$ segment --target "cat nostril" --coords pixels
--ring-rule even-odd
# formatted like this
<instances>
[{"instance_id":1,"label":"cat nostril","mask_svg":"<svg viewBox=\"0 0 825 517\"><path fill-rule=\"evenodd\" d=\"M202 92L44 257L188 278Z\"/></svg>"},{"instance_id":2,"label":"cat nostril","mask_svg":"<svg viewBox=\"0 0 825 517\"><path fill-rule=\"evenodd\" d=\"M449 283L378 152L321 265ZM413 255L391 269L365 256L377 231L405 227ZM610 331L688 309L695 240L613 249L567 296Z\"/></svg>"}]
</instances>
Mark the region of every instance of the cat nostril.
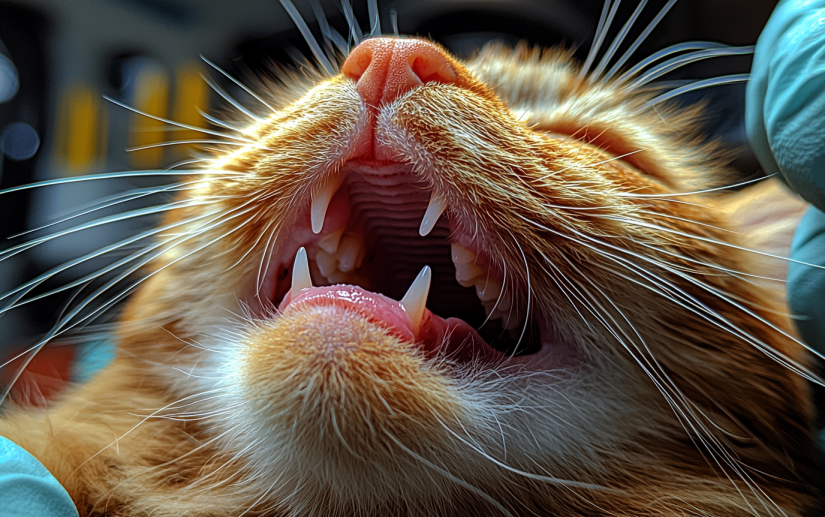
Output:
<instances>
[{"instance_id":1,"label":"cat nostril","mask_svg":"<svg viewBox=\"0 0 825 517\"><path fill-rule=\"evenodd\" d=\"M360 43L349 55L342 67L342 73L357 82L357 91L367 104L374 106L394 100L416 86L429 82L457 84L458 77L450 61L443 51L433 44L422 40L412 39L374 38Z\"/></svg>"}]
</instances>

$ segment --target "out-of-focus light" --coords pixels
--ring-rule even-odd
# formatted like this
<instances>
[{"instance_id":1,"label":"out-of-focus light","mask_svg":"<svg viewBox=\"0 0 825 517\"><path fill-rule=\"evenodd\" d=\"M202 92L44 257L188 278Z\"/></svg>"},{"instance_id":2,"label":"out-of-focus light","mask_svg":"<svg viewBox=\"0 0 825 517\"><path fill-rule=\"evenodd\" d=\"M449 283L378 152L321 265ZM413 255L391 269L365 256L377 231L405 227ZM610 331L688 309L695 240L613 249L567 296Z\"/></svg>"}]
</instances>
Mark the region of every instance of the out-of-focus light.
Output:
<instances>
[{"instance_id":1,"label":"out-of-focus light","mask_svg":"<svg viewBox=\"0 0 825 517\"><path fill-rule=\"evenodd\" d=\"M17 93L19 86L19 80L16 68L9 58L4 55L0 54L0 103L6 102L12 99Z\"/></svg>"},{"instance_id":2,"label":"out-of-focus light","mask_svg":"<svg viewBox=\"0 0 825 517\"><path fill-rule=\"evenodd\" d=\"M16 122L6 126L0 135L0 151L13 160L20 161L31 158L37 151L40 144L40 140L38 135L34 128L27 124L22 122Z\"/></svg>"}]
</instances>

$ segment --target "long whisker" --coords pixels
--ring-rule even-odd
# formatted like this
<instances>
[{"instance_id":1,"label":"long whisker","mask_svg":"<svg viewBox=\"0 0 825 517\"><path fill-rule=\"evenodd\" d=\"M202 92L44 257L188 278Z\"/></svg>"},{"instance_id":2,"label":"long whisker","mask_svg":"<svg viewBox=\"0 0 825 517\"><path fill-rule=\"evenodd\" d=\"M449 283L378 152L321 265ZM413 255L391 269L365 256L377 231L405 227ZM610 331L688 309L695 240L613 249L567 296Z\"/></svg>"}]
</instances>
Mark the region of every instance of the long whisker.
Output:
<instances>
[{"instance_id":1,"label":"long whisker","mask_svg":"<svg viewBox=\"0 0 825 517\"><path fill-rule=\"evenodd\" d=\"M102 294L138 269L185 241L196 237L217 226L251 211L254 207L250 208L218 221L210 227L203 229L196 233L184 235L181 241L166 249L160 251L116 277L90 295L77 307L55 325L46 335L43 339L15 358L22 357L22 354L29 354L7 386L0 397L0 405L5 400L14 385L33 359L37 352L51 340L82 323L97 316L128 294L145 281L178 262L200 251L240 229L253 219L254 215L234 228L214 239L174 259L148 274L123 290L112 299L90 313L68 326L67 325L93 301ZM0 368L8 364L7 360Z\"/></svg>"},{"instance_id":2,"label":"long whisker","mask_svg":"<svg viewBox=\"0 0 825 517\"><path fill-rule=\"evenodd\" d=\"M280 0L280 2L287 12L301 33L313 54L326 73L330 76L335 75L335 69L327 56L313 35L300 13L293 4L291 0Z\"/></svg>"},{"instance_id":3,"label":"long whisker","mask_svg":"<svg viewBox=\"0 0 825 517\"><path fill-rule=\"evenodd\" d=\"M658 281L666 283L671 291L688 303L680 305L720 328L742 339L776 361L802 377L815 383L825 385L825 381L819 379L817 375L804 366L771 347L751 334L739 328L725 317L717 313L670 282L658 277ZM569 235L552 229L523 217L519 216L523 220L545 231L588 247L594 244L628 255L666 270L694 283L695 279L651 258L595 239L569 226L564 228L585 241L574 238ZM600 249L601 255L626 267L633 269L638 267L631 262ZM823 355L800 341L790 336L786 336L819 358L824 359Z\"/></svg>"},{"instance_id":4,"label":"long whisker","mask_svg":"<svg viewBox=\"0 0 825 517\"><path fill-rule=\"evenodd\" d=\"M751 46L744 47L729 47L717 48L693 52L676 57L658 65L646 72L627 86L629 90L637 89L666 74L681 67L701 61L705 59L726 56L745 55L753 53L755 47Z\"/></svg>"},{"instance_id":5,"label":"long whisker","mask_svg":"<svg viewBox=\"0 0 825 517\"><path fill-rule=\"evenodd\" d=\"M89 175L76 177L60 178L21 185L3 190L0 190L0 195L49 186L59 185L68 183L137 177L168 176L187 176L200 175L207 176L215 174L219 174L225 176L244 176L244 173L230 171L206 169L202 170L173 171L163 170L146 170L119 172Z\"/></svg>"},{"instance_id":6,"label":"long whisker","mask_svg":"<svg viewBox=\"0 0 825 517\"><path fill-rule=\"evenodd\" d=\"M713 42L694 41L676 44L657 51L641 61L626 71L616 80L616 84L620 84L625 82L639 74L643 70L652 64L671 55L687 51L725 48L725 45Z\"/></svg>"},{"instance_id":7,"label":"long whisker","mask_svg":"<svg viewBox=\"0 0 825 517\"><path fill-rule=\"evenodd\" d=\"M662 194L639 194L631 192L616 192L615 195L619 197L636 198L643 198L660 199L695 195L716 192L733 189L749 185L763 181L778 175L778 171L765 176L745 181L739 183L701 190L686 192L681 192Z\"/></svg>"},{"instance_id":8,"label":"long whisker","mask_svg":"<svg viewBox=\"0 0 825 517\"><path fill-rule=\"evenodd\" d=\"M104 99L114 104L127 110L150 119L174 126L189 130L229 139L236 140L247 143L253 143L253 141L251 140L228 134L178 122L144 112L114 99L104 95Z\"/></svg>"},{"instance_id":9,"label":"long whisker","mask_svg":"<svg viewBox=\"0 0 825 517\"><path fill-rule=\"evenodd\" d=\"M521 245L512 233L508 231L513 239L521 254L525 268L527 295L527 303L525 320L518 340L513 350L511 357L516 353L526 333L531 316L532 289L528 262L527 261L526 256ZM515 299L513 303L515 304Z\"/></svg>"},{"instance_id":10,"label":"long whisker","mask_svg":"<svg viewBox=\"0 0 825 517\"><path fill-rule=\"evenodd\" d=\"M630 18L628 19L611 44L608 48L592 75L592 80L594 81L598 80L600 76L614 55L616 51L623 41L649 0L641 0L636 7Z\"/></svg>"},{"instance_id":11,"label":"long whisker","mask_svg":"<svg viewBox=\"0 0 825 517\"><path fill-rule=\"evenodd\" d=\"M200 58L208 65L238 86L272 112L277 112L277 110L251 89L242 83L233 76L225 71L207 58L201 54Z\"/></svg>"},{"instance_id":12,"label":"long whisker","mask_svg":"<svg viewBox=\"0 0 825 517\"><path fill-rule=\"evenodd\" d=\"M371 24L371 28L370 37L375 37L381 35L381 29L379 12L377 2L377 0L368 0L368 9L369 17Z\"/></svg>"},{"instance_id":13,"label":"long whisker","mask_svg":"<svg viewBox=\"0 0 825 517\"><path fill-rule=\"evenodd\" d=\"M337 31L330 27L319 0L312 0L310 3L322 34L326 41L331 42L337 49L341 55L346 55L349 49L346 41Z\"/></svg>"},{"instance_id":14,"label":"long whisker","mask_svg":"<svg viewBox=\"0 0 825 517\"><path fill-rule=\"evenodd\" d=\"M113 223L146 216L153 215L183 208L208 205L214 202L214 200L183 200L145 208L138 209L96 219L89 222L14 246L0 252L0 262L49 241L75 233L97 227Z\"/></svg>"},{"instance_id":15,"label":"long whisker","mask_svg":"<svg viewBox=\"0 0 825 517\"><path fill-rule=\"evenodd\" d=\"M352 6L349 0L341 0L342 7L344 15L349 27L352 39L354 40L354 44L357 45L364 39L360 26L358 24L353 11Z\"/></svg>"},{"instance_id":16,"label":"long whisker","mask_svg":"<svg viewBox=\"0 0 825 517\"><path fill-rule=\"evenodd\" d=\"M587 57L583 66L579 73L579 77L583 78L586 76L595 58L606 32L605 24L612 0L604 0L603 6L594 36L594 41L588 53Z\"/></svg>"},{"instance_id":17,"label":"long whisker","mask_svg":"<svg viewBox=\"0 0 825 517\"><path fill-rule=\"evenodd\" d=\"M749 80L750 75L746 73L744 74L735 74L717 77L696 81L684 86L676 88L666 93L660 95L649 101L642 106L642 109L646 109L673 98L679 95L700 89L741 82L745 82Z\"/></svg>"},{"instance_id":18,"label":"long whisker","mask_svg":"<svg viewBox=\"0 0 825 517\"><path fill-rule=\"evenodd\" d=\"M607 73L604 79L607 80L611 79L617 71L621 69L621 68L655 28L678 0L669 0L667 4L658 12L656 16L648 25L642 33Z\"/></svg>"},{"instance_id":19,"label":"long whisker","mask_svg":"<svg viewBox=\"0 0 825 517\"><path fill-rule=\"evenodd\" d=\"M259 123L263 122L263 119L256 115L232 97L222 88L210 78L204 75L202 77L206 84L222 98L236 109L254 122Z\"/></svg>"},{"instance_id":20,"label":"long whisker","mask_svg":"<svg viewBox=\"0 0 825 517\"><path fill-rule=\"evenodd\" d=\"M754 249L752 249L711 238L695 235L647 222L629 218L614 216L600 216L604 219L614 220L620 222L632 224L646 228L658 230L676 235L714 244L767 257L799 264L820 269L825 269L825 266L803 262L790 258Z\"/></svg>"},{"instance_id":21,"label":"long whisker","mask_svg":"<svg viewBox=\"0 0 825 517\"><path fill-rule=\"evenodd\" d=\"M401 450L409 455L417 461L435 471L454 483L477 495L495 507L498 511L507 516L514 517L512 513L506 509L503 505L478 488L452 474L444 468L438 466L412 451L388 431L384 429L384 434L398 446Z\"/></svg>"},{"instance_id":22,"label":"long whisker","mask_svg":"<svg viewBox=\"0 0 825 517\"><path fill-rule=\"evenodd\" d=\"M51 223L27 230L7 237L7 239L11 240L55 226L69 221L73 219L124 203L132 201L155 194L183 190L184 183L177 183L154 188L142 189L137 189L103 198L97 201L78 208L66 215L61 217L61 213L56 215L61 218ZM200 180L191 183L199 183Z\"/></svg>"},{"instance_id":23,"label":"long whisker","mask_svg":"<svg viewBox=\"0 0 825 517\"><path fill-rule=\"evenodd\" d=\"M1 314L18 307L58 293L95 279L173 240L171 239L154 244L111 264L104 268L60 287L27 300L22 303L15 303L37 286L60 273L90 260L112 252L134 243L176 227L190 224L200 219L204 219L213 215L207 213L147 231L105 247L55 267L9 292L4 293L0 298L2 300L24 291L11 305L0 310Z\"/></svg>"},{"instance_id":24,"label":"long whisker","mask_svg":"<svg viewBox=\"0 0 825 517\"><path fill-rule=\"evenodd\" d=\"M206 144L213 144L228 145L242 147L250 145L256 145L256 148L264 150L275 150L270 148L258 146L253 142L223 142L212 140L201 140L192 139L188 140L168 141L136 147L131 147L126 149L127 152L132 152L155 148L179 145Z\"/></svg>"},{"instance_id":25,"label":"long whisker","mask_svg":"<svg viewBox=\"0 0 825 517\"><path fill-rule=\"evenodd\" d=\"M225 128L237 133L244 134L244 130L227 122L217 118L199 109L199 114L206 120L213 125Z\"/></svg>"}]
</instances>

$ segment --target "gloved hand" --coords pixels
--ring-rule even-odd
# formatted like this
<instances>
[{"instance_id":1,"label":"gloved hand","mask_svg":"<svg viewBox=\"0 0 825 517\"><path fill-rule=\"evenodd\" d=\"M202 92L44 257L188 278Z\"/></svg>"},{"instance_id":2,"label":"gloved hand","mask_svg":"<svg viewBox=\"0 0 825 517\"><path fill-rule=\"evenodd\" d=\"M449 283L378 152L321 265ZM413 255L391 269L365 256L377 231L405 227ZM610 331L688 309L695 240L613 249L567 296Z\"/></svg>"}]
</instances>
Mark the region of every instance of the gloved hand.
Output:
<instances>
[{"instance_id":1,"label":"gloved hand","mask_svg":"<svg viewBox=\"0 0 825 517\"><path fill-rule=\"evenodd\" d=\"M68 493L62 486L35 457L6 438L0 437L0 517L78 517L78 512Z\"/></svg>"},{"instance_id":2,"label":"gloved hand","mask_svg":"<svg viewBox=\"0 0 825 517\"><path fill-rule=\"evenodd\" d=\"M781 0L758 40L750 80L747 87L746 112L746 129L755 154L767 173L779 172L787 182L800 196L813 205L798 226L792 245L791 258L803 262L825 266L825 151L825 0ZM787 286L790 310L799 317L796 323L802 337L813 348L825 353L825 270L789 262Z\"/></svg>"}]
</instances>

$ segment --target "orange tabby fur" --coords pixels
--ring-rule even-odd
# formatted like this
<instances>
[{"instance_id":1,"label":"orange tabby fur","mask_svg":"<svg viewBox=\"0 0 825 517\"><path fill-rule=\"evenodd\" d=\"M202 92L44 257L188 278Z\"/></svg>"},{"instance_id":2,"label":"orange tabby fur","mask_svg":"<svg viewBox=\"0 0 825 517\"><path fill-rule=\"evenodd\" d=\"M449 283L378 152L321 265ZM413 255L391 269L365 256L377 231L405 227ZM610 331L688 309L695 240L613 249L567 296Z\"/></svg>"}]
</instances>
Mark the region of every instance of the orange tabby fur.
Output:
<instances>
[{"instance_id":1,"label":"orange tabby fur","mask_svg":"<svg viewBox=\"0 0 825 517\"><path fill-rule=\"evenodd\" d=\"M726 174L717 150L695 138L697 111L642 107L651 97L616 84L578 79L578 67L565 52L489 47L468 64L449 58L470 87L425 83L377 114L375 136L447 199L453 228L473 236L526 300L528 280L532 304L582 355L581 365L529 377L523 363L453 365L448 358L433 358L362 314L340 308L340 320L303 306L258 319L242 312L246 286L255 281L271 229L289 228L323 178L346 165L367 113L350 79L341 76L292 81L289 91L271 88L279 110L243 134L257 142L214 156L214 175L180 197L208 202L174 211L163 224L181 221L178 242L145 271L152 274L130 298L119 320L117 359L90 382L72 389L47 409L19 408L0 418L0 432L33 453L68 490L83 515L151 516L204 515L560 515L685 516L804 515L814 509L812 409L806 384L799 375L741 337L746 333L804 369L806 353L793 339L781 282L756 277L783 277L784 263L742 248L783 255L803 205L769 180L741 191L669 196L725 184ZM677 290L730 322L728 330L674 300ZM725 302L711 290L731 294Z\"/></svg>"}]
</instances>

